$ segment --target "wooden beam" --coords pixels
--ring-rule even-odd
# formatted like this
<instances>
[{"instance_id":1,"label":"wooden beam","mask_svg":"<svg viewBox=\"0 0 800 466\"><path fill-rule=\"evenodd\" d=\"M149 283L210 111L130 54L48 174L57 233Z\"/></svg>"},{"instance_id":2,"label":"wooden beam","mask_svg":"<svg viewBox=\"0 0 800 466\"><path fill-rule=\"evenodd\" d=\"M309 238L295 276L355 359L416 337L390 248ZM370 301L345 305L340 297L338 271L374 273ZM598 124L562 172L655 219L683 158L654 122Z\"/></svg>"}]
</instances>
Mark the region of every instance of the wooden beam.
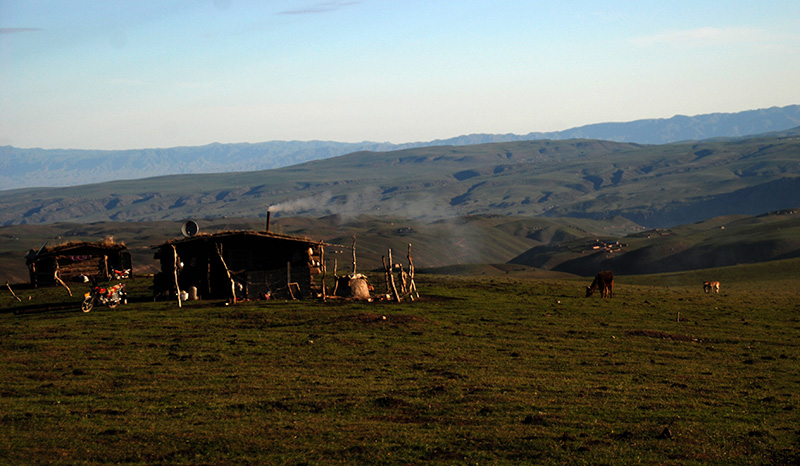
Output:
<instances>
[{"instance_id":1,"label":"wooden beam","mask_svg":"<svg viewBox=\"0 0 800 466\"><path fill-rule=\"evenodd\" d=\"M407 258L409 266L409 270L408 274L410 280L409 291L412 301L414 300L414 297L419 298L419 294L416 287L414 279L415 270L413 262L411 255L411 243L409 243L408 246Z\"/></svg>"},{"instance_id":2,"label":"wooden beam","mask_svg":"<svg viewBox=\"0 0 800 466\"><path fill-rule=\"evenodd\" d=\"M178 278L178 257L176 247L173 245L171 245L173 252L173 264L174 280L176 291L178 307L180 308L182 307L181 292L179 285Z\"/></svg>"},{"instance_id":3,"label":"wooden beam","mask_svg":"<svg viewBox=\"0 0 800 466\"><path fill-rule=\"evenodd\" d=\"M72 297L72 294L70 289L66 284L58 275L59 270L57 267L54 272L54 277L57 283L58 283L64 287L67 291L70 297Z\"/></svg>"},{"instance_id":4,"label":"wooden beam","mask_svg":"<svg viewBox=\"0 0 800 466\"><path fill-rule=\"evenodd\" d=\"M390 282L393 294L397 302L401 302L401 298L397 291L394 278L393 270L390 273ZM388 254L389 268L393 269L392 253L391 249L388 250Z\"/></svg>"},{"instance_id":5,"label":"wooden beam","mask_svg":"<svg viewBox=\"0 0 800 466\"><path fill-rule=\"evenodd\" d=\"M15 294L10 286L9 282L10 281L6 280L6 286L11 293L14 298L19 302L22 302L22 300Z\"/></svg>"},{"instance_id":6,"label":"wooden beam","mask_svg":"<svg viewBox=\"0 0 800 466\"><path fill-rule=\"evenodd\" d=\"M235 303L235 283L223 257L222 249L222 245L219 243L215 243L216 247L217 253L230 283L231 287L230 289L231 293L230 302L231 304Z\"/></svg>"}]
</instances>

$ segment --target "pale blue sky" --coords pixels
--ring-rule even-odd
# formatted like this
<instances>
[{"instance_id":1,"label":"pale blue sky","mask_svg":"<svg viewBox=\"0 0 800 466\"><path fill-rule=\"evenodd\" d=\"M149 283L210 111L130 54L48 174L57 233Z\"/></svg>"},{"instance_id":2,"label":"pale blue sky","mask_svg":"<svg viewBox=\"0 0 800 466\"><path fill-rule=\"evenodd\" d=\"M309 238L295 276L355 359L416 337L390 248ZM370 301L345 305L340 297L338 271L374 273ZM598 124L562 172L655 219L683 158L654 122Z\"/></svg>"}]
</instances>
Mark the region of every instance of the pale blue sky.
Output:
<instances>
[{"instance_id":1,"label":"pale blue sky","mask_svg":"<svg viewBox=\"0 0 800 466\"><path fill-rule=\"evenodd\" d=\"M164 1L63 1L0 0L0 144L27 148L126 149L283 140L387 141L398 143L446 138L471 133L518 133L560 130L591 123L739 111L800 103L800 3L796 1L573 1L569 2L436 0L286 1L198 0Z\"/></svg>"}]
</instances>

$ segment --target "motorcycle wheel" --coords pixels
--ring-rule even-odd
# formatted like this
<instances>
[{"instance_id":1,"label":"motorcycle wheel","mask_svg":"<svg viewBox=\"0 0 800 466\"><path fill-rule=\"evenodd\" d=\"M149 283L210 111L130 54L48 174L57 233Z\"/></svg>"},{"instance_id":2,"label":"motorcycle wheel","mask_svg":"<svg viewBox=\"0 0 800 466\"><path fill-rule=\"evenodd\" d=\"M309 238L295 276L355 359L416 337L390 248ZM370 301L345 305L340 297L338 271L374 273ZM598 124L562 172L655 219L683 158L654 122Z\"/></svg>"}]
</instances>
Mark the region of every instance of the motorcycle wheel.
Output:
<instances>
[{"instance_id":1,"label":"motorcycle wheel","mask_svg":"<svg viewBox=\"0 0 800 466\"><path fill-rule=\"evenodd\" d=\"M121 302L117 299L112 299L107 302L107 307L111 309L113 309L117 307L120 303Z\"/></svg>"},{"instance_id":2,"label":"motorcycle wheel","mask_svg":"<svg viewBox=\"0 0 800 466\"><path fill-rule=\"evenodd\" d=\"M94 301L93 297L88 297L90 298L85 298L81 305L81 309L84 313L89 312L93 309Z\"/></svg>"}]
</instances>

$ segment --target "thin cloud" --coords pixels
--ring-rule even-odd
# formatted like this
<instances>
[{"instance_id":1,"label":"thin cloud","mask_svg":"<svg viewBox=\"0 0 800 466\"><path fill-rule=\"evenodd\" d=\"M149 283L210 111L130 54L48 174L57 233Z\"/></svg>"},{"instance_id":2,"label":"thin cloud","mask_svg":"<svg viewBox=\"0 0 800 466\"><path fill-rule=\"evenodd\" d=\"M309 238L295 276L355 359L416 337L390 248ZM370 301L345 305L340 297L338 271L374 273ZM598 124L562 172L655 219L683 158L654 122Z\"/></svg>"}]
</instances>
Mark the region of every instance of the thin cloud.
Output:
<instances>
[{"instance_id":1,"label":"thin cloud","mask_svg":"<svg viewBox=\"0 0 800 466\"><path fill-rule=\"evenodd\" d=\"M659 46L681 46L686 47L714 45L723 45L739 43L748 43L762 42L770 40L769 34L759 29L742 27L738 28L725 28L706 27L688 30L679 30L632 38L631 42L635 45L642 47Z\"/></svg>"},{"instance_id":2,"label":"thin cloud","mask_svg":"<svg viewBox=\"0 0 800 466\"><path fill-rule=\"evenodd\" d=\"M19 33L28 32L35 32L43 30L39 28L0 28L0 35L7 34Z\"/></svg>"},{"instance_id":3,"label":"thin cloud","mask_svg":"<svg viewBox=\"0 0 800 466\"><path fill-rule=\"evenodd\" d=\"M361 3L360 1L342 1L338 2L324 2L305 8L289 10L286 10L276 13L280 15L297 15L314 14L325 13L335 11L345 7Z\"/></svg>"}]
</instances>

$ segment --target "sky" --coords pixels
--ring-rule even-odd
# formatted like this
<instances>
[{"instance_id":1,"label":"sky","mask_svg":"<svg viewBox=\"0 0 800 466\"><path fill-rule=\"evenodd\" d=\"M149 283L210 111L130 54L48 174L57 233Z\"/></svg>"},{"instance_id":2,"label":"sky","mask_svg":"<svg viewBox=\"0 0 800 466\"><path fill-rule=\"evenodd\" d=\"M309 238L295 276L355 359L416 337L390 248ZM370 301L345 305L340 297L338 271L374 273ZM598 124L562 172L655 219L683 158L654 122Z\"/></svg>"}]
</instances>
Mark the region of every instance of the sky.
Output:
<instances>
[{"instance_id":1,"label":"sky","mask_svg":"<svg viewBox=\"0 0 800 466\"><path fill-rule=\"evenodd\" d=\"M324 1L162 0L156 1L0 0L0 146L56 149L135 149L281 140L371 141L401 143L440 139L475 133L516 133L556 131L594 123L749 110L800 103L800 1L594 1L360 0Z\"/></svg>"}]
</instances>

